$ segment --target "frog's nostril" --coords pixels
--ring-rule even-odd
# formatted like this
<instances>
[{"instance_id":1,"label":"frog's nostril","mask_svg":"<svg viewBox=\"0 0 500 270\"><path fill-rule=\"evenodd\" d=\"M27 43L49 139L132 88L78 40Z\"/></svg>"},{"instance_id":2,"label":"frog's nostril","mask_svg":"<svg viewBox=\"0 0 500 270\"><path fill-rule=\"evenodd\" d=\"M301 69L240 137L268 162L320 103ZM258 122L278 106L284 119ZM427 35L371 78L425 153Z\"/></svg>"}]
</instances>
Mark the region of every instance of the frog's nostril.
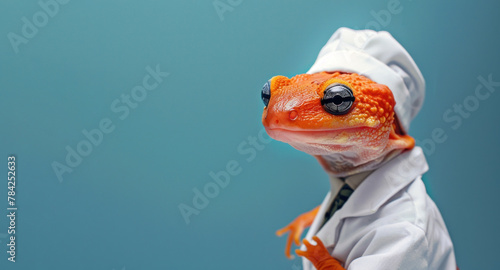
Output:
<instances>
[{"instance_id":1,"label":"frog's nostril","mask_svg":"<svg viewBox=\"0 0 500 270\"><path fill-rule=\"evenodd\" d=\"M294 110L292 110L289 114L289 119L293 121L297 119L298 117L298 113Z\"/></svg>"}]
</instances>

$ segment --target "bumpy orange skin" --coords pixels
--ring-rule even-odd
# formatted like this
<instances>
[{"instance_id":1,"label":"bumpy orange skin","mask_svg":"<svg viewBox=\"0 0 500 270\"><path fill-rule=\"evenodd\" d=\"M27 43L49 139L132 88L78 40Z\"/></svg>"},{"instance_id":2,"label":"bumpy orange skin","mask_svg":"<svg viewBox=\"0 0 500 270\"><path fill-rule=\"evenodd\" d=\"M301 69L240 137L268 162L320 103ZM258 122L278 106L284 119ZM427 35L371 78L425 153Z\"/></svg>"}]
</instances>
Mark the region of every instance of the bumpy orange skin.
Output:
<instances>
[{"instance_id":1,"label":"bumpy orange skin","mask_svg":"<svg viewBox=\"0 0 500 270\"><path fill-rule=\"evenodd\" d=\"M299 150L317 157L326 170L338 175L343 176L361 171L370 163L379 159L392 150L410 148L414 147L414 140L406 135L397 135L396 130L394 111L395 101L392 93L387 86L374 82L363 76L354 73L326 72L312 74L301 74L289 79L283 76L276 76L271 79L271 96L268 106L264 109L262 120L268 134L273 138L287 143ZM353 92L355 100L349 112L343 115L333 115L325 111L321 104L323 93L328 86L335 83L341 83L350 87Z\"/></svg>"},{"instance_id":2,"label":"bumpy orange skin","mask_svg":"<svg viewBox=\"0 0 500 270\"><path fill-rule=\"evenodd\" d=\"M363 76L354 73L348 74L322 72L314 74L302 74L289 79L283 76L276 76L271 79L271 99L263 115L263 123L265 127L271 128L275 127L306 130L327 130L368 126L373 127L379 126L390 127L394 116L393 110L395 103L392 93L387 86L376 83ZM355 99L352 111L345 115L338 116L327 113L322 107L320 103L325 88L335 82L340 82L350 86L354 93ZM297 118L292 121L289 116L294 110L297 114Z\"/></svg>"}]
</instances>

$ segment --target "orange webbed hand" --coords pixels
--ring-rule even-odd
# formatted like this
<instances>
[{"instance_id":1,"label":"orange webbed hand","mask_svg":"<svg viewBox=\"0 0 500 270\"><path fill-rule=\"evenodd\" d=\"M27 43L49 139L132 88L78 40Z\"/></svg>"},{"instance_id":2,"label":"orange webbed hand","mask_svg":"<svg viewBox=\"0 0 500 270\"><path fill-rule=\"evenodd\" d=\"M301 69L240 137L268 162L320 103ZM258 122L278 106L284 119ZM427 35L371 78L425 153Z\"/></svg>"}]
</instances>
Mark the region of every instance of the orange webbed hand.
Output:
<instances>
[{"instance_id":1,"label":"orange webbed hand","mask_svg":"<svg viewBox=\"0 0 500 270\"><path fill-rule=\"evenodd\" d=\"M279 236L281 236L287 232L290 232L288 237L286 246L285 250L285 254L289 259L293 259L294 255L290 255L291 246L293 241L298 247L300 244L300 237L305 228L310 227L313 222L316 215L320 207L320 205L312 210L303 214L299 216L289 224L275 233Z\"/></svg>"},{"instance_id":2,"label":"orange webbed hand","mask_svg":"<svg viewBox=\"0 0 500 270\"><path fill-rule=\"evenodd\" d=\"M317 236L313 236L313 240L317 243L317 245L313 245L308 241L304 238L303 242L307 249L304 251L300 250L296 250L297 255L307 258L314 266L318 270L346 270L341 265L339 261L332 257L322 242Z\"/></svg>"}]
</instances>

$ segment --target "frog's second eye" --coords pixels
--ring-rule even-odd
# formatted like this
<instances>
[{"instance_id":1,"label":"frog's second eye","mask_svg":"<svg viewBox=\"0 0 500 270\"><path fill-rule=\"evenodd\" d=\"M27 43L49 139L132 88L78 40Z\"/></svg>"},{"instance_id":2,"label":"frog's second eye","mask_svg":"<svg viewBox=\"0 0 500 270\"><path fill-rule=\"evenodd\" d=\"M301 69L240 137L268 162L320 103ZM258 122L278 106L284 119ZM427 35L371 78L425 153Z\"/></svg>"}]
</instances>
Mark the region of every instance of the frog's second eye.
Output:
<instances>
[{"instance_id":1,"label":"frog's second eye","mask_svg":"<svg viewBox=\"0 0 500 270\"><path fill-rule=\"evenodd\" d=\"M262 87L261 97L263 101L265 106L268 106L269 101L271 96L270 85L270 81L269 81Z\"/></svg>"},{"instance_id":2,"label":"frog's second eye","mask_svg":"<svg viewBox=\"0 0 500 270\"><path fill-rule=\"evenodd\" d=\"M331 114L336 115L342 115L348 113L354 102L355 98L351 89L345 85L341 84L334 84L327 87L321 100L321 104L326 111Z\"/></svg>"}]
</instances>

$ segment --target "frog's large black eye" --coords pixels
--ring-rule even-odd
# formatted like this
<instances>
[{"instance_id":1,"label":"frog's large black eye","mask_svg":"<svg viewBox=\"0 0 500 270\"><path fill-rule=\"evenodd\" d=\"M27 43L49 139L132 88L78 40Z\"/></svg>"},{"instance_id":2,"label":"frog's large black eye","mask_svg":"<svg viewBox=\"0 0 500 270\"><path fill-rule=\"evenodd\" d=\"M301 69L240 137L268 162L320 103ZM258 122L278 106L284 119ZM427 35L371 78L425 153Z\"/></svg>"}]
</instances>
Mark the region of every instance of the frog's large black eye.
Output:
<instances>
[{"instance_id":1,"label":"frog's large black eye","mask_svg":"<svg viewBox=\"0 0 500 270\"><path fill-rule=\"evenodd\" d=\"M326 111L331 114L336 115L342 115L348 113L354 102L355 98L351 89L345 85L337 83L327 87L321 100L321 104Z\"/></svg>"},{"instance_id":2,"label":"frog's large black eye","mask_svg":"<svg viewBox=\"0 0 500 270\"><path fill-rule=\"evenodd\" d=\"M261 97L263 101L265 106L268 106L269 101L271 96L270 85L270 81L267 81L265 85L263 86L261 94Z\"/></svg>"}]
</instances>

